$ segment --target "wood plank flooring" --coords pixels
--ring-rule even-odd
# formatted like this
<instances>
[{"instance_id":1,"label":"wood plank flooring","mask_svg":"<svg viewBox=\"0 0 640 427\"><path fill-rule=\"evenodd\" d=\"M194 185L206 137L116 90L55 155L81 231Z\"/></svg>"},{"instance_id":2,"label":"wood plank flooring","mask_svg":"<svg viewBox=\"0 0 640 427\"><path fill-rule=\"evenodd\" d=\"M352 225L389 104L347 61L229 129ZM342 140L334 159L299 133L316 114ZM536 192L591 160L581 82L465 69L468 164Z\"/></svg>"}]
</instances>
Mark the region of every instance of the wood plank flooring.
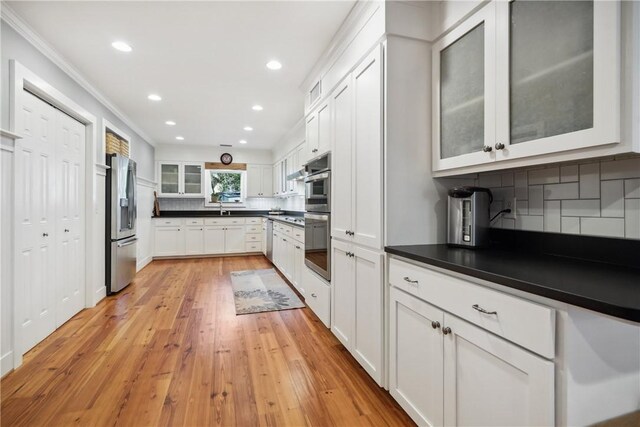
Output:
<instances>
[{"instance_id":1,"label":"wood plank flooring","mask_svg":"<svg viewBox=\"0 0 640 427\"><path fill-rule=\"evenodd\" d=\"M302 309L235 316L229 272L239 270L270 268L270 264L263 256L154 261L137 275L135 282L117 296L105 299L94 308L82 311L27 354L23 365L1 381L1 426L64 426L68 425L185 426L232 425L241 426L359 426L414 425L387 392L378 387L309 309Z\"/></svg>"}]
</instances>

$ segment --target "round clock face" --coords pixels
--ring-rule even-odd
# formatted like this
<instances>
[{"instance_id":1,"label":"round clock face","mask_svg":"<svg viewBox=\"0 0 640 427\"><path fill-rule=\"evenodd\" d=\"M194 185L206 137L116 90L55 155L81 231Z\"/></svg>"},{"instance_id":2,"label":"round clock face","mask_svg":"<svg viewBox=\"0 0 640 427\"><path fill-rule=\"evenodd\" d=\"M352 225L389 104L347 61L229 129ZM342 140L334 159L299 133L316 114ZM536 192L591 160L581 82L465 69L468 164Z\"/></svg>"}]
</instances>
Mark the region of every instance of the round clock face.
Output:
<instances>
[{"instance_id":1,"label":"round clock face","mask_svg":"<svg viewBox=\"0 0 640 427\"><path fill-rule=\"evenodd\" d=\"M228 165L232 163L233 159L233 158L230 153L225 153L221 155L220 159L223 164Z\"/></svg>"}]
</instances>

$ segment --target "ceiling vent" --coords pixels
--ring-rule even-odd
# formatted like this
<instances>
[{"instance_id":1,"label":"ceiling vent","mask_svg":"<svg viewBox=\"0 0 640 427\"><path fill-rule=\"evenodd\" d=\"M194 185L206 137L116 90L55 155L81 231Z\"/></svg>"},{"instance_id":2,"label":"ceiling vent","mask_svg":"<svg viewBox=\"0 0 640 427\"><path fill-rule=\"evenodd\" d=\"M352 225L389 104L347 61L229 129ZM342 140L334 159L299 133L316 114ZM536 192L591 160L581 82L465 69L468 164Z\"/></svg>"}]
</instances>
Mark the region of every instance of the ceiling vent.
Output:
<instances>
[{"instance_id":1,"label":"ceiling vent","mask_svg":"<svg viewBox=\"0 0 640 427\"><path fill-rule=\"evenodd\" d=\"M221 147L232 147L232 145L230 144L220 144Z\"/></svg>"}]
</instances>

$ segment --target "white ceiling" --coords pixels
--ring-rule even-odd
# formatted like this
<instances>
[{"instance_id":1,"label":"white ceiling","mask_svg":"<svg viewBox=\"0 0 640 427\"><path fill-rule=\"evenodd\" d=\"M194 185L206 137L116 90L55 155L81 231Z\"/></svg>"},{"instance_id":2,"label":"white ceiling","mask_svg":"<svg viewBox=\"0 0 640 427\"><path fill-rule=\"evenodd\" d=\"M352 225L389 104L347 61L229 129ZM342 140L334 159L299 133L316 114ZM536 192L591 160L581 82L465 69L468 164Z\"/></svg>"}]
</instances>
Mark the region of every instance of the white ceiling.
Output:
<instances>
[{"instance_id":1,"label":"white ceiling","mask_svg":"<svg viewBox=\"0 0 640 427\"><path fill-rule=\"evenodd\" d=\"M14 2L8 2L15 12L156 143L217 145L222 143L237 146L240 139L247 139L246 148L270 149L303 115L303 92L298 88L354 5L354 1L172 2ZM121 53L111 47L111 42L122 39L134 47L131 53ZM274 57L284 65L280 71L269 71L264 65ZM149 101L146 96L155 92L164 98L159 102ZM265 109L257 113L250 108L256 103ZM163 123L169 119L178 124L171 128ZM243 126L251 126L255 131L245 132ZM183 142L175 141L177 135L185 136Z\"/></svg>"}]
</instances>

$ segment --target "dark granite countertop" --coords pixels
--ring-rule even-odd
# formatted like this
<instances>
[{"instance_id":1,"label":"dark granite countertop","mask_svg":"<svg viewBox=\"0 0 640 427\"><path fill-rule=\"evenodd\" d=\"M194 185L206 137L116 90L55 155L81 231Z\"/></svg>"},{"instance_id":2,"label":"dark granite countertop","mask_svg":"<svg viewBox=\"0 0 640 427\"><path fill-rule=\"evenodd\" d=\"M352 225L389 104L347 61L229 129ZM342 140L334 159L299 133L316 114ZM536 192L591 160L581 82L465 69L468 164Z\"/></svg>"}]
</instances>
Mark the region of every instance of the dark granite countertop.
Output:
<instances>
[{"instance_id":1,"label":"dark granite countertop","mask_svg":"<svg viewBox=\"0 0 640 427\"><path fill-rule=\"evenodd\" d=\"M492 249L472 249L451 247L445 244L428 245L392 246L384 248L388 253L492 282L512 288L563 302L634 322L640 322L640 264L630 265L617 265L605 262L581 259L539 252L528 252L513 250L503 247Z\"/></svg>"}]
</instances>

